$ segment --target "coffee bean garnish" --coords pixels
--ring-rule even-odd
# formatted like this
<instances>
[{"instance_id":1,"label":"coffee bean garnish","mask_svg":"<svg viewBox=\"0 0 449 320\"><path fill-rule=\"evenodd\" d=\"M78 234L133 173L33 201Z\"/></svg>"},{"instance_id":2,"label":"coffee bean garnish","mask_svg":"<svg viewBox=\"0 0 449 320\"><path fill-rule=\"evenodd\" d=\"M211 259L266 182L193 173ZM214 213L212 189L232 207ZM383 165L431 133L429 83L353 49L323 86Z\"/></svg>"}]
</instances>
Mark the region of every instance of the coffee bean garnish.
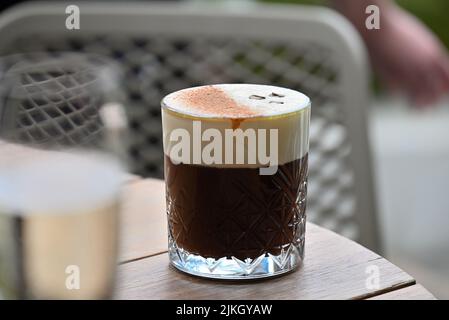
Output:
<instances>
[{"instance_id":1,"label":"coffee bean garnish","mask_svg":"<svg viewBox=\"0 0 449 320\"><path fill-rule=\"evenodd\" d=\"M273 97L277 97L282 98L286 96L284 95L273 92L268 96Z\"/></svg>"},{"instance_id":2,"label":"coffee bean garnish","mask_svg":"<svg viewBox=\"0 0 449 320\"><path fill-rule=\"evenodd\" d=\"M248 98L251 99L258 100L262 100L266 99L265 97L257 95L252 95Z\"/></svg>"}]
</instances>

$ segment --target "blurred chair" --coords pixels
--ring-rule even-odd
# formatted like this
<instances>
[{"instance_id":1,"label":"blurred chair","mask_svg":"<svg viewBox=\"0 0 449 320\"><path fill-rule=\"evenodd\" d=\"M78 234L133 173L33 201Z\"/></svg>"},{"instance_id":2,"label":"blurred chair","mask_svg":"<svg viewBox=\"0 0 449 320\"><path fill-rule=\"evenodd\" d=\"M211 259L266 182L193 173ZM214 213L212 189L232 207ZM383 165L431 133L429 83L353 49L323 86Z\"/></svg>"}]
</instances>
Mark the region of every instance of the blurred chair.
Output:
<instances>
[{"instance_id":1,"label":"blurred chair","mask_svg":"<svg viewBox=\"0 0 449 320\"><path fill-rule=\"evenodd\" d=\"M163 168L160 110L159 102L164 95L178 89L205 84L243 82L279 85L305 92L312 99L308 211L308 219L360 242L375 251L380 251L366 123L367 85L368 72L365 52L358 35L349 23L333 11L323 8L299 6L249 5L239 8L182 3L128 3L86 2L80 4L81 14L81 30L66 30L65 4L33 2L10 9L0 17L0 51L2 55L24 52L41 51L49 52L72 51L100 53L114 59L126 69L127 110L132 134L130 153L134 172L141 175L162 178Z\"/></svg>"}]
</instances>

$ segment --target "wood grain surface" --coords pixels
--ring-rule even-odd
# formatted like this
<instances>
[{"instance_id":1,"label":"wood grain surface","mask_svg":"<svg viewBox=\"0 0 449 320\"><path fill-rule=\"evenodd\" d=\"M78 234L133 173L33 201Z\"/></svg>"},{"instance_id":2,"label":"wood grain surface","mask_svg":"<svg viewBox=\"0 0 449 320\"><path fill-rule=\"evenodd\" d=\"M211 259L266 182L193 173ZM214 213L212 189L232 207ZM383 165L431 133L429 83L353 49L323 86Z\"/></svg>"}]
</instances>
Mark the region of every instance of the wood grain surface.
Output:
<instances>
[{"instance_id":1,"label":"wood grain surface","mask_svg":"<svg viewBox=\"0 0 449 320\"><path fill-rule=\"evenodd\" d=\"M306 258L303 266L295 272L273 279L260 281L232 282L203 279L184 274L169 266L167 250L167 230L165 212L164 182L159 180L141 179L127 185L124 192L123 241L121 260L126 262L119 266L117 289L117 299L363 299L378 296L387 299L395 298L395 292L400 300L409 297L426 297L421 287L415 285L415 279L385 259L354 242L308 222L306 236ZM370 286L368 278L373 269L378 270L380 278L379 287ZM434 298L429 292L428 299Z\"/></svg>"},{"instance_id":2,"label":"wood grain surface","mask_svg":"<svg viewBox=\"0 0 449 320\"><path fill-rule=\"evenodd\" d=\"M153 255L167 251L167 221L165 211L165 190L163 181L152 179L144 179L140 180L136 180L126 185L123 192L121 227L121 233L122 237L119 261L122 263Z\"/></svg>"},{"instance_id":3,"label":"wood grain surface","mask_svg":"<svg viewBox=\"0 0 449 320\"><path fill-rule=\"evenodd\" d=\"M125 299L359 299L371 296L398 288L414 284L414 279L386 260L353 242L312 224L308 224L306 238L306 258L303 267L294 272L278 278L269 280L243 283L207 280L189 276L175 270L168 265L168 254L162 254L128 263L119 267L118 290L118 298ZM368 278L367 267L378 266L381 278L380 288L369 288L366 283Z\"/></svg>"},{"instance_id":4,"label":"wood grain surface","mask_svg":"<svg viewBox=\"0 0 449 320\"><path fill-rule=\"evenodd\" d=\"M415 285L396 290L383 294L372 297L368 300L402 300L406 299L417 300L436 300L436 298L420 284Z\"/></svg>"}]
</instances>

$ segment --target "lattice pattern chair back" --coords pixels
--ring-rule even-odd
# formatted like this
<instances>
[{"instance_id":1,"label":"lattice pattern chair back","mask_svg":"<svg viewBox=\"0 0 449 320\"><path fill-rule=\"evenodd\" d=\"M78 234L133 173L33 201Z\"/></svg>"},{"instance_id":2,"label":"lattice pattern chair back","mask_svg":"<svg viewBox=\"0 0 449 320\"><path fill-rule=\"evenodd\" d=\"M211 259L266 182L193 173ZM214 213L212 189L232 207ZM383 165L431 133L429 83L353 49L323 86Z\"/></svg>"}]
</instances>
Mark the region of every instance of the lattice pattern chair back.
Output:
<instances>
[{"instance_id":1,"label":"lattice pattern chair back","mask_svg":"<svg viewBox=\"0 0 449 320\"><path fill-rule=\"evenodd\" d=\"M311 143L309 178L308 219L379 250L371 176L369 152L366 135L365 111L367 79L365 53L358 37L346 21L330 10L310 7L256 5L238 13L223 8L191 6L183 4L84 4L82 6L81 30L65 30L64 6L52 4L33 4L20 7L5 14L0 21L0 50L2 54L29 51L77 51L103 54L118 61L126 70L127 109L132 135L130 151L134 172L142 175L162 178L163 174L163 160L159 101L165 94L182 88L204 84L241 82L279 85L302 91L312 99Z\"/></svg>"},{"instance_id":2,"label":"lattice pattern chair back","mask_svg":"<svg viewBox=\"0 0 449 320\"><path fill-rule=\"evenodd\" d=\"M37 54L18 54L5 57L0 62L0 101L4 104L0 106L0 132L10 140L37 145L56 146L87 146L99 142L102 133L103 125L99 115L98 108L105 103L105 93L101 92L98 75L101 67L106 61L101 57L67 54L56 56L44 52Z\"/></svg>"}]
</instances>

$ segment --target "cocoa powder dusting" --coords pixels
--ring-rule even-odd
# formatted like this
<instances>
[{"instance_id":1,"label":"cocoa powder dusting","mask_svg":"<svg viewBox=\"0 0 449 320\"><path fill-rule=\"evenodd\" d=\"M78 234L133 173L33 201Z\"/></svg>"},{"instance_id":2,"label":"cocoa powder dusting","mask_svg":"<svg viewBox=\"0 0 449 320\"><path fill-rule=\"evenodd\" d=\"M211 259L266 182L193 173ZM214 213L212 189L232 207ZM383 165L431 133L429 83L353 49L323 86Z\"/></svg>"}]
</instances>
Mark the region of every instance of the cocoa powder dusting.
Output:
<instances>
[{"instance_id":1,"label":"cocoa powder dusting","mask_svg":"<svg viewBox=\"0 0 449 320\"><path fill-rule=\"evenodd\" d=\"M191 90L185 91L175 98L180 100L191 108L199 113L210 114L216 115L218 117L231 118L232 129L237 129L245 118L252 117L258 115L255 111L251 110L247 107L239 104L221 89L213 86L204 86Z\"/></svg>"}]
</instances>

